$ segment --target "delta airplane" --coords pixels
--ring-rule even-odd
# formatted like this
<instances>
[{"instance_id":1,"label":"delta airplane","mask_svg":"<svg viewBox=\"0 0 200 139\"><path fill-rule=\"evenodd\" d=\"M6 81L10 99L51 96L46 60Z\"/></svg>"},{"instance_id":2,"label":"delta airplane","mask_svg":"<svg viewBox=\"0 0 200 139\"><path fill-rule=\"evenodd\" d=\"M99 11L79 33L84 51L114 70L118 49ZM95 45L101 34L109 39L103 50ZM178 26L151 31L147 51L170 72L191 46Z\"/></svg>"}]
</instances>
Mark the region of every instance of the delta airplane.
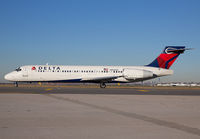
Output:
<instances>
[{"instance_id":1,"label":"delta airplane","mask_svg":"<svg viewBox=\"0 0 200 139\"><path fill-rule=\"evenodd\" d=\"M107 83L124 83L137 82L152 79L158 77L165 76L173 74L173 70L169 69L176 59L181 54L186 50L189 50L184 46L167 46L161 54L151 63L147 65L143 66L73 66L51 65L30 65L22 66L18 68L14 71L5 75L5 79L9 81L15 82L15 86L18 87L18 82L61 82L80 82L99 83L101 88L105 88Z\"/></svg>"}]
</instances>

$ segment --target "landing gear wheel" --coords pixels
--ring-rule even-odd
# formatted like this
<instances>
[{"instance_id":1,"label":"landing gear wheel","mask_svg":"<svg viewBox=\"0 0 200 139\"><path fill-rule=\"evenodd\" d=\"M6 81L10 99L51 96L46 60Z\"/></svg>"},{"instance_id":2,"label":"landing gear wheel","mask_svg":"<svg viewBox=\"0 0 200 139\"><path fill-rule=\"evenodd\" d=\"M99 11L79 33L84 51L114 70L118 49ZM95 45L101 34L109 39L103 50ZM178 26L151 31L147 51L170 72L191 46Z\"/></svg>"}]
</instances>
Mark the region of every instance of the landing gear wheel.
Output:
<instances>
[{"instance_id":1,"label":"landing gear wheel","mask_svg":"<svg viewBox=\"0 0 200 139\"><path fill-rule=\"evenodd\" d=\"M100 83L100 88L106 88L106 84L104 83Z\"/></svg>"},{"instance_id":2,"label":"landing gear wheel","mask_svg":"<svg viewBox=\"0 0 200 139\"><path fill-rule=\"evenodd\" d=\"M18 83L16 81L15 83L15 87L18 87Z\"/></svg>"}]
</instances>

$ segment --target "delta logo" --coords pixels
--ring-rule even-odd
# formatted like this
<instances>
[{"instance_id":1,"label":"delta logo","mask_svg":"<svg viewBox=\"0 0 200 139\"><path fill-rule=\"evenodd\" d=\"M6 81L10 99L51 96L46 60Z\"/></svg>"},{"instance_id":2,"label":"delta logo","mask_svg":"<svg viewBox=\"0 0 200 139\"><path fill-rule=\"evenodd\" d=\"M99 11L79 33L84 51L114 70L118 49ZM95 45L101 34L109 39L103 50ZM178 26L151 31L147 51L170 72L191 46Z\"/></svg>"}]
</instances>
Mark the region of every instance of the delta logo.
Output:
<instances>
[{"instance_id":1,"label":"delta logo","mask_svg":"<svg viewBox=\"0 0 200 139\"><path fill-rule=\"evenodd\" d=\"M32 70L36 70L36 67L32 67Z\"/></svg>"},{"instance_id":2,"label":"delta logo","mask_svg":"<svg viewBox=\"0 0 200 139\"><path fill-rule=\"evenodd\" d=\"M38 70L42 70L46 71L47 70L52 71L56 70L57 71L62 69L60 67L52 66L47 67L45 66L46 67L40 66L39 65ZM37 70L35 66L34 66L30 69L34 70Z\"/></svg>"}]
</instances>

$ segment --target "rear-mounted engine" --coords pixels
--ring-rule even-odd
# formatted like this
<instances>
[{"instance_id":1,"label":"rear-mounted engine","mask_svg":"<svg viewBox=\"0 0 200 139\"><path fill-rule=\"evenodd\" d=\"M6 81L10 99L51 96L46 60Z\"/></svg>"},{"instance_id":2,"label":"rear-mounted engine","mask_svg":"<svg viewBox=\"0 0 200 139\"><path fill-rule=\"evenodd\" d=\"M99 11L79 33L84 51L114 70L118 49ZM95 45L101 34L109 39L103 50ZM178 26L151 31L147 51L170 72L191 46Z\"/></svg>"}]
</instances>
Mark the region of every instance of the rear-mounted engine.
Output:
<instances>
[{"instance_id":1,"label":"rear-mounted engine","mask_svg":"<svg viewBox=\"0 0 200 139\"><path fill-rule=\"evenodd\" d=\"M135 69L124 69L123 75L125 79L129 80L133 80L145 78L149 78L153 77L153 72L145 70Z\"/></svg>"}]
</instances>

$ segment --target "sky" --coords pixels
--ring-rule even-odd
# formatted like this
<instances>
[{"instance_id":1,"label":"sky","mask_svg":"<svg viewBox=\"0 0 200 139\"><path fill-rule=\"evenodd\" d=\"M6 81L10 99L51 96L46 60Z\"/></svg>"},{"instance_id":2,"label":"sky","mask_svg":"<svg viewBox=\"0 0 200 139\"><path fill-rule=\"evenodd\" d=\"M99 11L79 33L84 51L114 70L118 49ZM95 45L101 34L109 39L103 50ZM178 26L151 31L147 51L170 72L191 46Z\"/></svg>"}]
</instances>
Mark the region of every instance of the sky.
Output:
<instances>
[{"instance_id":1,"label":"sky","mask_svg":"<svg viewBox=\"0 0 200 139\"><path fill-rule=\"evenodd\" d=\"M170 82L200 82L200 13L200 0L108 0L0 0L0 82L5 82L4 75L19 66L37 64L74 65L128 65L132 66L139 65L145 65L150 63L161 53L165 46L178 45L196 49L188 51L181 55L171 68L174 70L174 75L167 77L160 78L161 81Z\"/></svg>"}]
</instances>

